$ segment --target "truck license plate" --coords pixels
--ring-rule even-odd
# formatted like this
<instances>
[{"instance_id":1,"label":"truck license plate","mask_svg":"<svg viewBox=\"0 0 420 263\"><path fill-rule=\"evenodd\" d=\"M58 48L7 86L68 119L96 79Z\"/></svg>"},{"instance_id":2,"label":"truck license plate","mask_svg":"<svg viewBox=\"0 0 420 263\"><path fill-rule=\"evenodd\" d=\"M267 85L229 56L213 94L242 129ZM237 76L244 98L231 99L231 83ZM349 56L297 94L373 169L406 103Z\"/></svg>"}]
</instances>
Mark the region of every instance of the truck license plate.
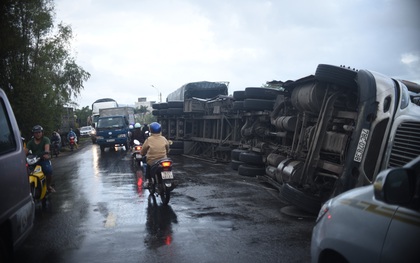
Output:
<instances>
[{"instance_id":1,"label":"truck license plate","mask_svg":"<svg viewBox=\"0 0 420 263\"><path fill-rule=\"evenodd\" d=\"M172 171L163 171L161 172L162 178L163 179L173 179L173 176Z\"/></svg>"},{"instance_id":2,"label":"truck license plate","mask_svg":"<svg viewBox=\"0 0 420 263\"><path fill-rule=\"evenodd\" d=\"M105 141L110 142L114 142L116 140L114 139L108 139Z\"/></svg>"}]
</instances>

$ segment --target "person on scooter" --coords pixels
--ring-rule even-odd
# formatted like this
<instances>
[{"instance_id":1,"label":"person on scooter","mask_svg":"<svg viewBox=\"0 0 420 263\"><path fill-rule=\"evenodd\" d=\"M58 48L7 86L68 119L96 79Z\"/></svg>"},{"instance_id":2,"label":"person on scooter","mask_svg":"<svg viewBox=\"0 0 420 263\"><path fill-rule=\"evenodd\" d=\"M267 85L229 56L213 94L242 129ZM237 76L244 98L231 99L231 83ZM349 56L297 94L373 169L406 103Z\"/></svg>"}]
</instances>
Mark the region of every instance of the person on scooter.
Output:
<instances>
[{"instance_id":1,"label":"person on scooter","mask_svg":"<svg viewBox=\"0 0 420 263\"><path fill-rule=\"evenodd\" d=\"M145 139L141 129L141 124L139 123L135 123L133 132L132 133L132 146L135 139L136 139L142 144L144 143Z\"/></svg>"},{"instance_id":2,"label":"person on scooter","mask_svg":"<svg viewBox=\"0 0 420 263\"><path fill-rule=\"evenodd\" d=\"M55 192L55 190L52 186L52 172L53 172L51 163L50 158L50 144L51 146L50 139L44 135L43 127L39 125L35 125L32 129L33 136L31 140L27 144L25 149L26 155L30 151L35 155L42 156L40 163L42 170L45 175L47 179L47 188L49 192Z\"/></svg>"},{"instance_id":3,"label":"person on scooter","mask_svg":"<svg viewBox=\"0 0 420 263\"><path fill-rule=\"evenodd\" d=\"M165 137L161 135L161 126L158 122L154 122L150 124L150 128L151 136L146 139L142 147L141 154L142 156L146 156L146 164L147 162L145 179L144 188L149 188L149 182L151 178L150 171L151 165L155 163L159 159L167 158L167 155L169 151L169 142Z\"/></svg>"},{"instance_id":4,"label":"person on scooter","mask_svg":"<svg viewBox=\"0 0 420 263\"><path fill-rule=\"evenodd\" d=\"M142 132L145 139L147 139L147 138L149 135L150 131L149 127L147 123L144 123L144 124L142 128Z\"/></svg>"},{"instance_id":5,"label":"person on scooter","mask_svg":"<svg viewBox=\"0 0 420 263\"><path fill-rule=\"evenodd\" d=\"M58 146L58 150L60 153L61 149L61 138L60 134L56 131L53 131L51 138L51 144L52 144L54 148L56 144Z\"/></svg>"},{"instance_id":6,"label":"person on scooter","mask_svg":"<svg viewBox=\"0 0 420 263\"><path fill-rule=\"evenodd\" d=\"M77 141L77 136L75 132L74 132L72 128L70 128L70 130L68 134L67 135L67 141L70 142L70 137L74 137L74 139L75 147L78 148Z\"/></svg>"}]
</instances>

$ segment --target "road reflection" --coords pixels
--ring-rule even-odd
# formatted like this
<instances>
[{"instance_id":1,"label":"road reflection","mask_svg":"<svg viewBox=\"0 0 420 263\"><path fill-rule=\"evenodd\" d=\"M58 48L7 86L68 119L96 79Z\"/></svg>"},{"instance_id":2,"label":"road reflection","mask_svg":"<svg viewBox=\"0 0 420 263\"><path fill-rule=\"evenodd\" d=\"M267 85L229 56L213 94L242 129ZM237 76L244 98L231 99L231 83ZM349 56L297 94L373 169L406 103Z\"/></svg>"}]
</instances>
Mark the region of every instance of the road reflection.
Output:
<instances>
[{"instance_id":1,"label":"road reflection","mask_svg":"<svg viewBox=\"0 0 420 263\"><path fill-rule=\"evenodd\" d=\"M147 234L144 242L146 247L150 249L156 249L162 246L171 244L173 236L172 228L172 224L178 224L177 216L171 207L172 206L166 205L158 204L154 195L149 195L148 200L147 214L146 221L146 226Z\"/></svg>"}]
</instances>

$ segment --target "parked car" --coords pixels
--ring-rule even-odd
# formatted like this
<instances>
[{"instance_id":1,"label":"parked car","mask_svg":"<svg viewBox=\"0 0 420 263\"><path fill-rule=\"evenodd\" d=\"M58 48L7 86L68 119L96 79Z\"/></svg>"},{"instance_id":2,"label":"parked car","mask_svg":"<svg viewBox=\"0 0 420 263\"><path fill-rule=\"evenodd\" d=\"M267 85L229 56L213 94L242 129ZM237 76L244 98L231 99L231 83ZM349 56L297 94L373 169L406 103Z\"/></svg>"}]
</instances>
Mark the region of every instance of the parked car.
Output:
<instances>
[{"instance_id":1,"label":"parked car","mask_svg":"<svg viewBox=\"0 0 420 263\"><path fill-rule=\"evenodd\" d=\"M4 91L0 88L0 165L1 169L0 190L0 262L11 262L14 252L17 248L26 238L32 229L34 224L35 206L30 190L29 180L27 171L25 154L23 144L17 123L14 114Z\"/></svg>"},{"instance_id":2,"label":"parked car","mask_svg":"<svg viewBox=\"0 0 420 263\"><path fill-rule=\"evenodd\" d=\"M394 168L383 171L378 175L373 185L357 188L344 193L326 202L322 207L319 213L316 224L313 230L311 246L312 263L335 262L420 262L420 156L401 168Z\"/></svg>"},{"instance_id":3,"label":"parked car","mask_svg":"<svg viewBox=\"0 0 420 263\"><path fill-rule=\"evenodd\" d=\"M84 126L80 128L80 136L83 137L87 137L91 136L95 129L91 126Z\"/></svg>"}]
</instances>

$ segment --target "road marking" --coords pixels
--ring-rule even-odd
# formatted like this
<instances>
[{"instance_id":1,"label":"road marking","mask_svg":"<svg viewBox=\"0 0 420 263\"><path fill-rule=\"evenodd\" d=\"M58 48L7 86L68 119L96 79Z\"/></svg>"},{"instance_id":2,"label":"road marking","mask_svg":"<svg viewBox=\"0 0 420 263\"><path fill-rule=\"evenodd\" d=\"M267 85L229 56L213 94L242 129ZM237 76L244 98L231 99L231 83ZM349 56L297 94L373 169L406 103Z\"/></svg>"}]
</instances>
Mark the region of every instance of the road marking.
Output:
<instances>
[{"instance_id":1,"label":"road marking","mask_svg":"<svg viewBox=\"0 0 420 263\"><path fill-rule=\"evenodd\" d=\"M116 223L116 217L113 213L109 213L105 223L105 227L108 228L110 228L115 227Z\"/></svg>"}]
</instances>

